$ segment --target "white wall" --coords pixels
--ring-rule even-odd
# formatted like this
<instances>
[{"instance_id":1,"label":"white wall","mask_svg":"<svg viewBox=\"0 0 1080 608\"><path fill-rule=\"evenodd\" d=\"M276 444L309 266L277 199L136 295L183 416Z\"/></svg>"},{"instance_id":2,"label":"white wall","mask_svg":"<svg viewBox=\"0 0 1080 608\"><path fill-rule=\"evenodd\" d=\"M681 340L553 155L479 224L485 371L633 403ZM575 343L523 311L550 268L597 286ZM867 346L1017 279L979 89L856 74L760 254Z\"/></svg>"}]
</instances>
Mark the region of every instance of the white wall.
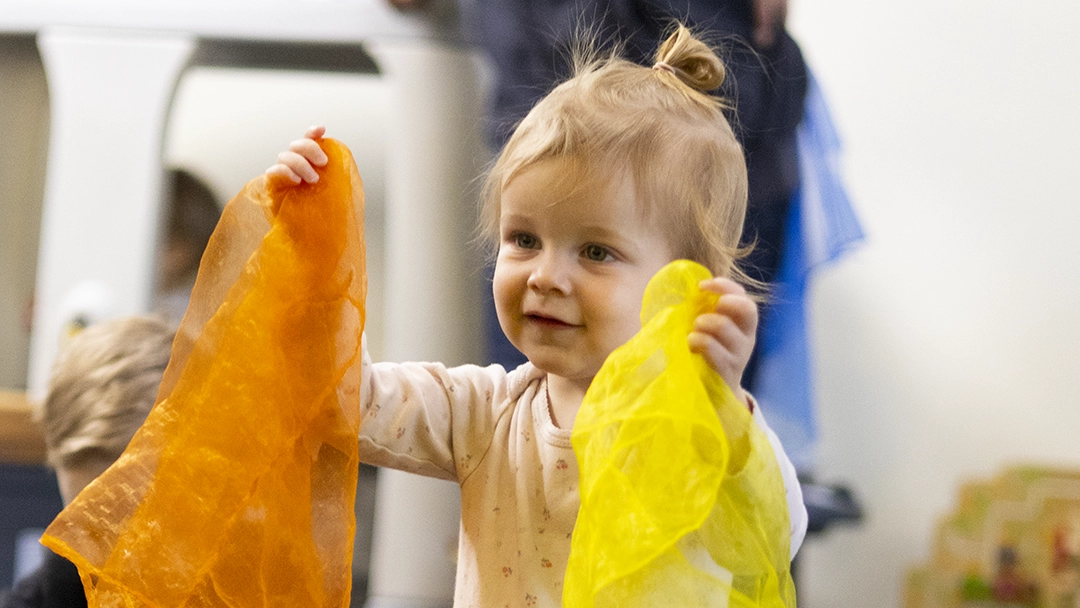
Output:
<instances>
[{"instance_id":1,"label":"white wall","mask_svg":"<svg viewBox=\"0 0 1080 608\"><path fill-rule=\"evenodd\" d=\"M308 127L317 123L327 126L328 134L349 146L364 181L369 280L368 335L373 352L381 353L383 207L385 199L386 128L390 91L384 80L374 75L293 72L202 67L189 69L179 81L166 131L164 158L166 165L186 168L204 180L224 203L239 192L248 181L262 174L293 139L300 138Z\"/></svg>"},{"instance_id":2,"label":"white wall","mask_svg":"<svg viewBox=\"0 0 1080 608\"><path fill-rule=\"evenodd\" d=\"M965 479L988 477L1010 462L1080 465L1080 192L1073 182L1080 173L1080 37L1080 5L1072 0L1038 0L1022 3L1001 0L866 2L859 0L792 0L791 27L824 87L846 146L845 175L869 239L860 250L821 275L814 288L812 319L817 347L822 444L819 470L823 479L848 481L864 501L869 517L861 528L836 530L804 547L802 608L901 607L904 570L928 557L934 525L955 503L957 486Z\"/></svg>"}]
</instances>

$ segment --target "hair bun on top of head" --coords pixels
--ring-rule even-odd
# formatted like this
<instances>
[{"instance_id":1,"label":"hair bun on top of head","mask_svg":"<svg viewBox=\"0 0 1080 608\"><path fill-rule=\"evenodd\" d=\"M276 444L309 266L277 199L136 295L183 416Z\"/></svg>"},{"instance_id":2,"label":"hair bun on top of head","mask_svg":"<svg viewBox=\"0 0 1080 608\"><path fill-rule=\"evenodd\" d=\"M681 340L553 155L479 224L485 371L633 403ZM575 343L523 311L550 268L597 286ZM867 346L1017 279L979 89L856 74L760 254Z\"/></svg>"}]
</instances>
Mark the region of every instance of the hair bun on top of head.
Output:
<instances>
[{"instance_id":1,"label":"hair bun on top of head","mask_svg":"<svg viewBox=\"0 0 1080 608\"><path fill-rule=\"evenodd\" d=\"M675 30L661 45L656 54L653 69L668 72L674 75L685 84L701 92L716 90L724 81L726 73L723 63L711 48L693 35L686 26L679 24Z\"/></svg>"}]
</instances>

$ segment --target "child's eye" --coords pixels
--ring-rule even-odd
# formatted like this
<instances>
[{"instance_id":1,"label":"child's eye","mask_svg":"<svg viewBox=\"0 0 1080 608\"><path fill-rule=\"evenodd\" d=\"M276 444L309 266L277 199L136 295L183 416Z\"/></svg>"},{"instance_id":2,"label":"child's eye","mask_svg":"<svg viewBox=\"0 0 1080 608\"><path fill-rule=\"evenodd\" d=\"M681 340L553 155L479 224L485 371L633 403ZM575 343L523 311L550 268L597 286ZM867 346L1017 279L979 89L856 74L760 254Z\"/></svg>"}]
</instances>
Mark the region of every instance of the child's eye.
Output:
<instances>
[{"instance_id":1,"label":"child's eye","mask_svg":"<svg viewBox=\"0 0 1080 608\"><path fill-rule=\"evenodd\" d=\"M525 233L516 233L510 238L516 246L526 249L534 249L539 248L539 240L533 235Z\"/></svg>"},{"instance_id":2,"label":"child's eye","mask_svg":"<svg viewBox=\"0 0 1080 608\"><path fill-rule=\"evenodd\" d=\"M598 245L588 245L582 250L582 255L587 259L591 261L600 262L605 261L612 257L610 251L605 247Z\"/></svg>"}]
</instances>

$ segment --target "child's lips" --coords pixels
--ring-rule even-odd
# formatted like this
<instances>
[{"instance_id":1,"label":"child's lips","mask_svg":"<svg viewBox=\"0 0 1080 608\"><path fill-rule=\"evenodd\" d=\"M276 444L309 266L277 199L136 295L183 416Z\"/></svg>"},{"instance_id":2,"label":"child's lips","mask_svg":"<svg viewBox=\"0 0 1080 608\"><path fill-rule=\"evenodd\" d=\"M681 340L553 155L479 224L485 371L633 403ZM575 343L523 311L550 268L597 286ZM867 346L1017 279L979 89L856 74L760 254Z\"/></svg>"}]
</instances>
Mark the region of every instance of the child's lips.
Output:
<instances>
[{"instance_id":1,"label":"child's lips","mask_svg":"<svg viewBox=\"0 0 1080 608\"><path fill-rule=\"evenodd\" d=\"M526 313L525 316L528 321L535 324L543 327L556 329L561 328L570 328L575 327L575 325L553 317L551 317L536 313Z\"/></svg>"}]
</instances>

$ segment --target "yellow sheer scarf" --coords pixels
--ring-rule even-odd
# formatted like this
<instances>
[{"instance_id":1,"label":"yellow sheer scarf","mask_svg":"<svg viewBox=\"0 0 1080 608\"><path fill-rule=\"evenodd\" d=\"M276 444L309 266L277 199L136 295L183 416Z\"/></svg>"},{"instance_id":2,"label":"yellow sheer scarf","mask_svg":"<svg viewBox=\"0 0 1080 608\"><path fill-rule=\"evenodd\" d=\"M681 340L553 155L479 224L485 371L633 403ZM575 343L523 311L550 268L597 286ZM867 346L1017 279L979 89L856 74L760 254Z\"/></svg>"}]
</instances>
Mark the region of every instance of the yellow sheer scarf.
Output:
<instances>
[{"instance_id":1,"label":"yellow sheer scarf","mask_svg":"<svg viewBox=\"0 0 1080 608\"><path fill-rule=\"evenodd\" d=\"M794 608L795 596L790 573L790 525L782 475L770 444L746 408L701 357L690 352L687 339L696 316L715 307L718 296L698 289L699 282L710 277L708 269L689 261L677 261L663 268L647 285L642 308L642 329L632 340L612 353L594 380L577 415L571 440L580 466L581 507L573 535L562 604L567 608L726 607Z\"/></svg>"}]
</instances>

